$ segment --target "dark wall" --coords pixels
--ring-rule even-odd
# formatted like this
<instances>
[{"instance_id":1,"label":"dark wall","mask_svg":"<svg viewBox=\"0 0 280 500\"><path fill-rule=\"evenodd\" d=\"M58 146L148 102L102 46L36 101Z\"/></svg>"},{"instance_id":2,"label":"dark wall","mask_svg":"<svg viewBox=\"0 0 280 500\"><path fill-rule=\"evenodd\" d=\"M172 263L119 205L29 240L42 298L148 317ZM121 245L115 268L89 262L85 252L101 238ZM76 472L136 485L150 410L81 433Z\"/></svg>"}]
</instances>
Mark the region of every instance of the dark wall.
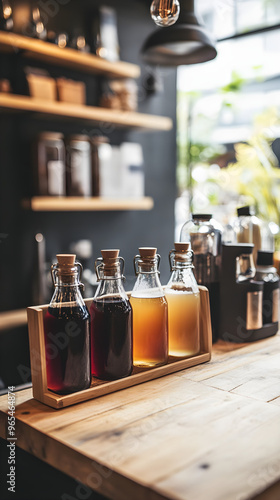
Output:
<instances>
[{"instance_id":1,"label":"dark wall","mask_svg":"<svg viewBox=\"0 0 280 500\"><path fill-rule=\"evenodd\" d=\"M50 262L58 252L68 252L70 243L79 239L91 239L93 246L93 260L100 255L100 248L120 248L126 263L126 274L128 278L128 289L133 283L133 258L139 246L157 246L162 258L161 271L162 283L166 282L169 276L168 253L173 244L174 224L174 202L176 194L175 176L176 158L176 135L175 128L170 132L146 132L118 131L113 128L93 127L78 123L39 119L35 115L23 114L0 114L0 311L29 306L32 302L32 283L34 272L34 237L37 232L43 233L46 239L47 258ZM40 130L50 130L71 133L107 134L113 144L128 141L141 142L144 152L146 195L154 198L155 206L153 211L40 213L22 210L20 203L22 198L32 194L32 168L30 150L32 141ZM134 0L106 1L117 9L121 60L141 64L140 49L147 35L155 29L149 13L149 2ZM26 65L47 68L52 77L63 76L84 80L87 86L87 99L89 104L97 104L101 78L21 58L20 54L6 55L0 54L0 76L14 77L14 82L20 87L22 70ZM163 91L147 97L145 79L151 70L142 65L142 75L138 82L140 88L139 111L172 117L175 126L176 106L176 70L156 70L163 82ZM73 31L76 27L83 31L90 12L99 2L75 0L64 1L65 5L60 6L56 15L48 15L47 29ZM21 8L28 2L15 1ZM40 5L47 3L41 0ZM0 344L4 341L1 335Z\"/></svg>"}]
</instances>

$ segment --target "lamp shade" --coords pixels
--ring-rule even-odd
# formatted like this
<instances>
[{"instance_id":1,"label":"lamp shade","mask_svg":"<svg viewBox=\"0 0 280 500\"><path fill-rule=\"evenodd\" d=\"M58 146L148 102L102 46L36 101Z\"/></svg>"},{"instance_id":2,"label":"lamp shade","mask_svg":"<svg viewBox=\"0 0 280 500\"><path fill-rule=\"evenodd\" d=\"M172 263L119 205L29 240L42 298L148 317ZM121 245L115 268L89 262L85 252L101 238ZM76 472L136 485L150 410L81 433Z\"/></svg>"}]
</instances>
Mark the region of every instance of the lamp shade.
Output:
<instances>
[{"instance_id":1,"label":"lamp shade","mask_svg":"<svg viewBox=\"0 0 280 500\"><path fill-rule=\"evenodd\" d=\"M166 66L175 66L202 63L213 59L218 55L213 41L205 29L199 22L194 12L194 0L181 0L181 9L179 18L175 25L165 28L160 28L150 35L144 44L141 52L143 60L147 63L152 64Z\"/></svg>"}]
</instances>

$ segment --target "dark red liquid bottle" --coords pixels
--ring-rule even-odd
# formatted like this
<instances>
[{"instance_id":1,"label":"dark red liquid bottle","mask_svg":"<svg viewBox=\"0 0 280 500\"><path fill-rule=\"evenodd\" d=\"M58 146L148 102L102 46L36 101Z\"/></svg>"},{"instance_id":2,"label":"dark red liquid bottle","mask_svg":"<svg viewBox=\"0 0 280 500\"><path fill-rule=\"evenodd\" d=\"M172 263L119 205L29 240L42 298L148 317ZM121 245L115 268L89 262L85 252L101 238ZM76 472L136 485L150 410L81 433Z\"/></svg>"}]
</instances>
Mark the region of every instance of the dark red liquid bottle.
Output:
<instances>
[{"instance_id":1,"label":"dark red liquid bottle","mask_svg":"<svg viewBox=\"0 0 280 500\"><path fill-rule=\"evenodd\" d=\"M79 288L79 276L78 265L75 261L75 255L58 255L58 264L52 267L55 285L55 291L49 307L44 319L44 327L47 375L47 383L48 389L60 394L67 394L86 389L90 386L91 380L90 349L90 327L89 314L81 295Z\"/></svg>"},{"instance_id":2,"label":"dark red liquid bottle","mask_svg":"<svg viewBox=\"0 0 280 500\"><path fill-rule=\"evenodd\" d=\"M132 309L123 287L121 279L120 262L118 255L119 250L102 250L103 259L97 259L100 263L96 268L97 273L100 283L90 309L91 325L91 355L92 375L98 378L106 380L112 380L125 377L131 374L133 362L132 357Z\"/></svg>"}]
</instances>

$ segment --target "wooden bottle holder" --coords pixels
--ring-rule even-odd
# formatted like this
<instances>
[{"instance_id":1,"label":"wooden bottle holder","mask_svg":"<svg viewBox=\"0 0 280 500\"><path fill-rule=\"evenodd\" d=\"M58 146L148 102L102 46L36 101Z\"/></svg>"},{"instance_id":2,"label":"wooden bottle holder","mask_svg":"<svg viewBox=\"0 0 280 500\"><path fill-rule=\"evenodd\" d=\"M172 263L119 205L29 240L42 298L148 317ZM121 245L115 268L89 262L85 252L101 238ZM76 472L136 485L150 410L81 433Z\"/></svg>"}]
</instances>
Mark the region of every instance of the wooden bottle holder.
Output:
<instances>
[{"instance_id":1,"label":"wooden bottle holder","mask_svg":"<svg viewBox=\"0 0 280 500\"><path fill-rule=\"evenodd\" d=\"M170 356L167 364L159 367L151 368L134 368L132 374L128 377L112 381L105 381L93 378L90 388L85 390L66 395L59 395L47 389L47 379L43 320L49 305L27 308L29 336L31 369L33 388L33 397L37 400L55 409L59 409L104 395L173 373L211 360L212 336L209 297L209 293L206 287L200 287L200 353L192 357L178 359ZM84 300L89 310L91 305L92 299Z\"/></svg>"}]
</instances>

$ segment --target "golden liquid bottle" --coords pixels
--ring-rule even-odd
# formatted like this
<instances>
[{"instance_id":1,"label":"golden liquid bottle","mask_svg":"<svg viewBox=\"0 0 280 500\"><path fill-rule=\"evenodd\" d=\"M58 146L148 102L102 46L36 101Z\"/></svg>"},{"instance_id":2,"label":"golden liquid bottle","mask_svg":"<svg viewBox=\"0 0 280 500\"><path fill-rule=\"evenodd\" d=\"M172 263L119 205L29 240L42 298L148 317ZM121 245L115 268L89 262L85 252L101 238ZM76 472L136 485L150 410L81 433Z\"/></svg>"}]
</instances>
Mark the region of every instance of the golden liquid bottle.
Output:
<instances>
[{"instance_id":1,"label":"golden liquid bottle","mask_svg":"<svg viewBox=\"0 0 280 500\"><path fill-rule=\"evenodd\" d=\"M199 353L200 349L199 315L200 301L199 290L193 272L192 257L193 253L190 249L189 243L175 243L175 250L171 251L169 255L172 274L165 290L165 294L168 304L169 351L169 355L177 357L188 357L193 356Z\"/></svg>"},{"instance_id":2,"label":"golden liquid bottle","mask_svg":"<svg viewBox=\"0 0 280 500\"><path fill-rule=\"evenodd\" d=\"M134 258L137 279L132 292L130 300L133 312L133 362L135 366L150 367L159 366L167 363L168 355L168 325L167 302L158 275L158 267L159 257L156 253L157 249L148 247L139 248L140 255Z\"/></svg>"}]
</instances>

